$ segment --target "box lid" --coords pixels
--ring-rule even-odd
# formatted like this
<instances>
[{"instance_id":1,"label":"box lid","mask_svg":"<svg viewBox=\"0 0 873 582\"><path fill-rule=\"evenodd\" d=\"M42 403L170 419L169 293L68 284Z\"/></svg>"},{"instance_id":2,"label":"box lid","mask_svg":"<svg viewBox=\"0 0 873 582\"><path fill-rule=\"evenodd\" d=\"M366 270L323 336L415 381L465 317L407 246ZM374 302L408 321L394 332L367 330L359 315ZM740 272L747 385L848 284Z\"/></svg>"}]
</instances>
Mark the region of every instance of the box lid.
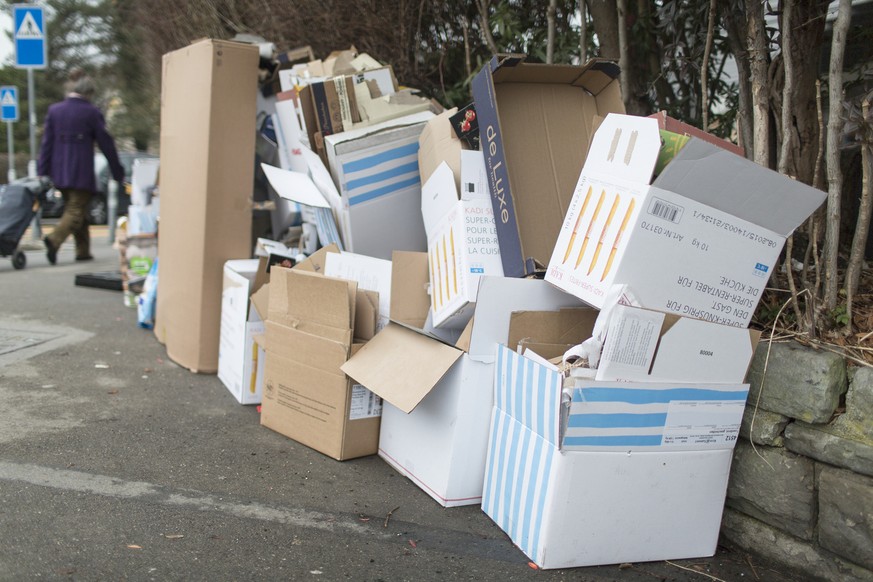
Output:
<instances>
[{"instance_id":1,"label":"box lid","mask_svg":"<svg viewBox=\"0 0 873 582\"><path fill-rule=\"evenodd\" d=\"M783 236L787 236L807 219L826 199L826 193L693 137L666 167L653 184L657 187L674 192L768 229Z\"/></svg>"},{"instance_id":2,"label":"box lid","mask_svg":"<svg viewBox=\"0 0 873 582\"><path fill-rule=\"evenodd\" d=\"M354 310L357 287L357 282L326 277L315 273L283 268L274 268L271 275L268 311L268 320L286 326L302 330L313 334L344 341L351 341L349 335L354 325Z\"/></svg>"}]
</instances>

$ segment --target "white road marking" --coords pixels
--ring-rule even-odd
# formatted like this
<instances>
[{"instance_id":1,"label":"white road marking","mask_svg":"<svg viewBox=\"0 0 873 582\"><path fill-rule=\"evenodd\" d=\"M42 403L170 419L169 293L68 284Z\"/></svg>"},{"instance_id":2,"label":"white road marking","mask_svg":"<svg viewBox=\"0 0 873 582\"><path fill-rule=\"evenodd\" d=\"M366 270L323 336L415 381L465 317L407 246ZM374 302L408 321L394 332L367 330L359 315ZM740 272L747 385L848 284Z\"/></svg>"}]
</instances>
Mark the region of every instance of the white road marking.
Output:
<instances>
[{"instance_id":1,"label":"white road marking","mask_svg":"<svg viewBox=\"0 0 873 582\"><path fill-rule=\"evenodd\" d=\"M26 483L37 486L123 499L129 499L173 507L182 507L207 512L217 512L236 517L266 521L299 527L316 529L333 532L343 531L349 533L370 535L388 539L392 537L341 514L334 514L277 506L271 506L255 502L240 502L232 501L199 491L182 489L177 490L147 482L127 481L108 476L21 463L0 462L0 481Z\"/></svg>"}]
</instances>

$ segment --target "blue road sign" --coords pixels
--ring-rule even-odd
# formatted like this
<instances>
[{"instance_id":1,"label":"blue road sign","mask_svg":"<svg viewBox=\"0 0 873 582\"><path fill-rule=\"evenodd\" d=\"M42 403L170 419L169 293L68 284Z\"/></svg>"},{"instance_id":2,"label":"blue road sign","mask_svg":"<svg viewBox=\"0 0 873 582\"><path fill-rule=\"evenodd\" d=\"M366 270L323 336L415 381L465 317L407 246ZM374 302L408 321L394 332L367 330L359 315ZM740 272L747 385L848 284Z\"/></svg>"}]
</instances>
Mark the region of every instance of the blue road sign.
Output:
<instances>
[{"instance_id":1,"label":"blue road sign","mask_svg":"<svg viewBox=\"0 0 873 582\"><path fill-rule=\"evenodd\" d=\"M15 68L26 68L41 69L47 67L47 37L43 7L28 4L14 4L13 9L13 26L15 50Z\"/></svg>"},{"instance_id":2,"label":"blue road sign","mask_svg":"<svg viewBox=\"0 0 873 582\"><path fill-rule=\"evenodd\" d=\"M2 86L0 89L0 121L9 122L17 122L19 119L17 88L13 86Z\"/></svg>"}]
</instances>

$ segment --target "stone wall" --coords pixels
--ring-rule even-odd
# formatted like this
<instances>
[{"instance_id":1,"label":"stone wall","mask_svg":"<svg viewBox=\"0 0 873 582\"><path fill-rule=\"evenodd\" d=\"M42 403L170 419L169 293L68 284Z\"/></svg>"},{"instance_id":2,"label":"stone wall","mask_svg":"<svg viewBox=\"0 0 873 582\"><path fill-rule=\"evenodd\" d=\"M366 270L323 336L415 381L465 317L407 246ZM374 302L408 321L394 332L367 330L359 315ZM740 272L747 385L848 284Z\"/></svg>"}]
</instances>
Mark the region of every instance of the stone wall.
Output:
<instances>
[{"instance_id":1,"label":"stone wall","mask_svg":"<svg viewBox=\"0 0 873 582\"><path fill-rule=\"evenodd\" d=\"M795 343L761 343L757 350L749 372L750 394L732 466L722 530L723 537L738 546L781 564L804 579L873 581L873 368L847 366L845 359L833 353L811 349Z\"/></svg>"}]
</instances>

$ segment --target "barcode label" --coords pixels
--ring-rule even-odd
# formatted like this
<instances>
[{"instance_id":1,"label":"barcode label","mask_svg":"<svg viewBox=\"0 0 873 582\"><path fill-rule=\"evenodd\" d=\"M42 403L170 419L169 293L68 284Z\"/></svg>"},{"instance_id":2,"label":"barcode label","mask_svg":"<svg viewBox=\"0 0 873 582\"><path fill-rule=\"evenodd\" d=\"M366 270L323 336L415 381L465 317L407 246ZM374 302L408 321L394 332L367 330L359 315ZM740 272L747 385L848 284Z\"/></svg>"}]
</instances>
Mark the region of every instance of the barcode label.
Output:
<instances>
[{"instance_id":1,"label":"barcode label","mask_svg":"<svg viewBox=\"0 0 873 582\"><path fill-rule=\"evenodd\" d=\"M354 420L381 416L382 410L382 399L361 385L355 383L352 388L351 404L349 414L349 420Z\"/></svg>"},{"instance_id":2,"label":"barcode label","mask_svg":"<svg viewBox=\"0 0 873 582\"><path fill-rule=\"evenodd\" d=\"M660 199L654 198L649 209L649 214L669 221L677 224L680 221L682 213L682 208L674 204L672 204Z\"/></svg>"}]
</instances>

